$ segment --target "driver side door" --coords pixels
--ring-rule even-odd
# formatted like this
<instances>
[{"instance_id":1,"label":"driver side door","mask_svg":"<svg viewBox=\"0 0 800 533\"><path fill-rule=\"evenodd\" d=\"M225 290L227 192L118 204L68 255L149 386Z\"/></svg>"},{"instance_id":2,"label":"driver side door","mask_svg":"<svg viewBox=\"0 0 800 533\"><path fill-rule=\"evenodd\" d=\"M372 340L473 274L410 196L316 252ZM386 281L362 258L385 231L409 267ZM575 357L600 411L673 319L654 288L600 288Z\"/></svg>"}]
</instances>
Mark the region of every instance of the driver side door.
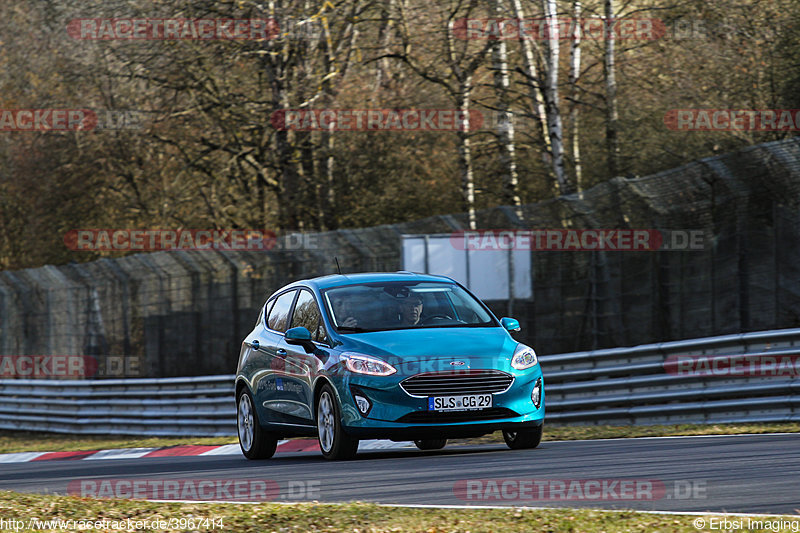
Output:
<instances>
[{"instance_id":1,"label":"driver side door","mask_svg":"<svg viewBox=\"0 0 800 533\"><path fill-rule=\"evenodd\" d=\"M288 329L291 310L297 294L297 289L292 289L277 296L266 317L264 325L258 339L260 343L258 350L260 358L260 369L258 373L258 378L253 384L255 399L260 417L267 422L282 422L280 410L276 408L276 402L279 398L285 371L286 352L284 338L284 333Z\"/></svg>"},{"instance_id":2,"label":"driver side door","mask_svg":"<svg viewBox=\"0 0 800 533\"><path fill-rule=\"evenodd\" d=\"M328 355L328 341L323 319L313 293L305 289L301 289L296 300L289 328L304 327L310 331L313 348L284 342L283 346L287 352L284 377L284 388L281 397L284 402L284 415L292 422L314 424L313 410L314 406L313 387L315 377L321 372Z\"/></svg>"}]
</instances>

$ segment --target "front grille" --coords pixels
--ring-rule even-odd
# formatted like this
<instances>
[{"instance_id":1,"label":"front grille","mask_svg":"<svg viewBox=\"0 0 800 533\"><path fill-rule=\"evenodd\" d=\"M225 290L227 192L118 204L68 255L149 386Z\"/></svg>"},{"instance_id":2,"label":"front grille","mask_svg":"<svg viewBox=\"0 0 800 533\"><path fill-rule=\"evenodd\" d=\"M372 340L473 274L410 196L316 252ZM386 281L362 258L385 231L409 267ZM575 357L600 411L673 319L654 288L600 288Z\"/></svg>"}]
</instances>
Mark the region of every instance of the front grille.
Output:
<instances>
[{"instance_id":1,"label":"front grille","mask_svg":"<svg viewBox=\"0 0 800 533\"><path fill-rule=\"evenodd\" d=\"M511 375L501 371L493 370L465 370L453 372L432 372L420 374L408 378L400 383L401 387L410 395L423 397L432 396L442 396L462 394L490 394L504 392L510 387L514 379Z\"/></svg>"},{"instance_id":2,"label":"front grille","mask_svg":"<svg viewBox=\"0 0 800 533\"><path fill-rule=\"evenodd\" d=\"M503 408L491 408L482 410L470 411L443 412L425 411L419 411L410 413L398 419L396 422L401 423L453 423L477 421L518 417L520 415L511 409Z\"/></svg>"}]
</instances>

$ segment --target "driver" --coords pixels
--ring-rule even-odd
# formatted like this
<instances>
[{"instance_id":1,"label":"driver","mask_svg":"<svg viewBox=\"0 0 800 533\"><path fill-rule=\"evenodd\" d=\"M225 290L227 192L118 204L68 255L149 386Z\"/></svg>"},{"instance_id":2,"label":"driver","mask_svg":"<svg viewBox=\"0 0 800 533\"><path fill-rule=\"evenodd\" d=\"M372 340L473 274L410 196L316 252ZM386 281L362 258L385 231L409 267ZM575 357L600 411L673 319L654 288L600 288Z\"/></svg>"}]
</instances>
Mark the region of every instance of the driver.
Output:
<instances>
[{"instance_id":1,"label":"driver","mask_svg":"<svg viewBox=\"0 0 800 533\"><path fill-rule=\"evenodd\" d=\"M419 324L420 319L423 307L423 302L420 296L412 293L400 303L399 314L401 325L410 326Z\"/></svg>"},{"instance_id":2,"label":"driver","mask_svg":"<svg viewBox=\"0 0 800 533\"><path fill-rule=\"evenodd\" d=\"M334 302L334 312L337 320L341 322L340 326L349 327L358 327L360 323L353 312L354 304L346 298L340 298Z\"/></svg>"}]
</instances>

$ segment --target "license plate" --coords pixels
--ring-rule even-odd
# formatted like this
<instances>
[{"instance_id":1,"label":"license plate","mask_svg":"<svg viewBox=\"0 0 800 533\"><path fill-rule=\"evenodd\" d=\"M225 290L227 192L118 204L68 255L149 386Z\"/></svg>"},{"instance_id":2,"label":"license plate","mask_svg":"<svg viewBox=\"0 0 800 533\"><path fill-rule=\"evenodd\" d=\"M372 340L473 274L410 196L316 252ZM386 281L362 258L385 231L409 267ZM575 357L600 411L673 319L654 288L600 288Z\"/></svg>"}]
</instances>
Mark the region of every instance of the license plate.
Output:
<instances>
[{"instance_id":1,"label":"license plate","mask_svg":"<svg viewBox=\"0 0 800 533\"><path fill-rule=\"evenodd\" d=\"M492 407L492 394L483 394L479 395L463 395L439 397L428 397L428 411L457 411L480 410Z\"/></svg>"}]
</instances>

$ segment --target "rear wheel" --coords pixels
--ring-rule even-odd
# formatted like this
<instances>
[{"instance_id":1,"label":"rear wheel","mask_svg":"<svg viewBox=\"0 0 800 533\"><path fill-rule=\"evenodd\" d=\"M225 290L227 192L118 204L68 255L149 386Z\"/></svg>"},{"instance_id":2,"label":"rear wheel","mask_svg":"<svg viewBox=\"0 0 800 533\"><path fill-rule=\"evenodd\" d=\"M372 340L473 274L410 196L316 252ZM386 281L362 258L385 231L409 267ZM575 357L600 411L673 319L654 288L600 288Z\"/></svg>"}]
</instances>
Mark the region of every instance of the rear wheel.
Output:
<instances>
[{"instance_id":1,"label":"rear wheel","mask_svg":"<svg viewBox=\"0 0 800 533\"><path fill-rule=\"evenodd\" d=\"M250 393L245 389L240 394L237 403L237 426L240 446L244 455L249 459L267 459L273 456L277 447L277 437L267 432L260 426Z\"/></svg>"},{"instance_id":2,"label":"rear wheel","mask_svg":"<svg viewBox=\"0 0 800 533\"><path fill-rule=\"evenodd\" d=\"M418 449L423 450L438 450L444 448L447 442L447 439L424 439L422 440L415 440L414 443Z\"/></svg>"},{"instance_id":3,"label":"rear wheel","mask_svg":"<svg viewBox=\"0 0 800 533\"><path fill-rule=\"evenodd\" d=\"M543 432L543 424L534 428L518 430L503 430L503 436L507 446L511 449L527 449L536 448L539 444L541 440Z\"/></svg>"},{"instance_id":4,"label":"rear wheel","mask_svg":"<svg viewBox=\"0 0 800 533\"><path fill-rule=\"evenodd\" d=\"M330 385L326 384L322 389L318 399L316 412L319 442L321 451L325 458L331 460L343 460L353 458L357 452L359 441L351 437L344 432L341 422L341 415L334 391Z\"/></svg>"}]
</instances>

